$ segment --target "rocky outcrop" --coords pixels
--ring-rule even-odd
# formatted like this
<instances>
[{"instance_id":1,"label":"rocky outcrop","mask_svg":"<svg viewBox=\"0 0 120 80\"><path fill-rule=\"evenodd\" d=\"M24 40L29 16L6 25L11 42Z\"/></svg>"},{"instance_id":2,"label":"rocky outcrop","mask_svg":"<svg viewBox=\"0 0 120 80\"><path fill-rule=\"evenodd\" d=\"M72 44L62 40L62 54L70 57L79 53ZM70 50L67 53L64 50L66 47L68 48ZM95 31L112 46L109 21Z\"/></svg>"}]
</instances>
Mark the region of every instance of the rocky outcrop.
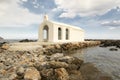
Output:
<instances>
[{"instance_id":1,"label":"rocky outcrop","mask_svg":"<svg viewBox=\"0 0 120 80\"><path fill-rule=\"evenodd\" d=\"M116 48L120 48L120 40L101 40L100 39L101 43L100 47L108 47L115 46Z\"/></svg>"},{"instance_id":2,"label":"rocky outcrop","mask_svg":"<svg viewBox=\"0 0 120 80\"><path fill-rule=\"evenodd\" d=\"M4 51L0 53L0 80L112 80L111 77L103 75L102 74L93 64L84 63L84 61L78 58L74 57L67 56L64 54L60 52L63 52L69 50L69 51L78 49L90 46L94 46L100 44L100 42L82 42L78 43L71 43L48 45L49 46L43 45L43 49L39 48L35 50L27 51L10 51L5 47L6 45L5 43L4 47Z\"/></svg>"},{"instance_id":3,"label":"rocky outcrop","mask_svg":"<svg viewBox=\"0 0 120 80\"><path fill-rule=\"evenodd\" d=\"M28 52L30 51L11 51L5 50L4 52L0 53L0 80L90 80L91 79L96 80L94 79L99 80L99 79L98 78L100 75L97 76L96 74L100 71L96 68L95 67L91 68L92 67L87 65L89 64L84 64L84 61L75 57L66 56L62 53L58 53L50 55L41 54L37 52L38 53L34 53L34 51ZM102 78L104 79L100 79L100 80L104 80L105 77L99 77ZM111 80L111 77L110 79L107 80ZM42 53L42 50L41 51ZM94 76L96 77L93 77Z\"/></svg>"},{"instance_id":4,"label":"rocky outcrop","mask_svg":"<svg viewBox=\"0 0 120 80\"><path fill-rule=\"evenodd\" d=\"M35 40L24 39L22 40L18 41L20 42L35 42L37 40Z\"/></svg>"}]
</instances>

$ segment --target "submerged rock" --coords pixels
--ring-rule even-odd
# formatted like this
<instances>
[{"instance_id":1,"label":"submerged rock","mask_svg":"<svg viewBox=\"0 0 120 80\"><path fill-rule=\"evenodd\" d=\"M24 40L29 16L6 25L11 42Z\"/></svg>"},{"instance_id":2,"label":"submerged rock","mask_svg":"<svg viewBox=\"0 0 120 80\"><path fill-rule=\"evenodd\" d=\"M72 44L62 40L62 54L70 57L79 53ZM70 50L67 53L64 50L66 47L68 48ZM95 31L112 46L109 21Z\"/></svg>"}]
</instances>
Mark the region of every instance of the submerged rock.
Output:
<instances>
[{"instance_id":1,"label":"submerged rock","mask_svg":"<svg viewBox=\"0 0 120 80\"><path fill-rule=\"evenodd\" d=\"M82 66L81 64L80 71L82 75L84 80L112 80L112 78L106 75L103 75L93 64L89 63L84 63Z\"/></svg>"},{"instance_id":2,"label":"submerged rock","mask_svg":"<svg viewBox=\"0 0 120 80\"><path fill-rule=\"evenodd\" d=\"M108 50L113 51L118 51L118 49L116 48L111 48Z\"/></svg>"},{"instance_id":3,"label":"submerged rock","mask_svg":"<svg viewBox=\"0 0 120 80\"><path fill-rule=\"evenodd\" d=\"M69 70L69 77L70 79L68 80L84 80L80 71L75 70L71 70L70 72Z\"/></svg>"}]
</instances>

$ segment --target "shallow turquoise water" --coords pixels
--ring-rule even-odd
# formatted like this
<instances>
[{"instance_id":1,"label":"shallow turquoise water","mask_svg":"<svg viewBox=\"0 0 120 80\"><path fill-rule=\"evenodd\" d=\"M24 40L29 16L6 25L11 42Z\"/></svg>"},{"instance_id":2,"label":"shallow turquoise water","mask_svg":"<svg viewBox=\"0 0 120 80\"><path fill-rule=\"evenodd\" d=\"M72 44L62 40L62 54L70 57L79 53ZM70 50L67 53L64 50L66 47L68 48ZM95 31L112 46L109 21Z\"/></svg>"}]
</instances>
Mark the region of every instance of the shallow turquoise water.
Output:
<instances>
[{"instance_id":1,"label":"shallow turquoise water","mask_svg":"<svg viewBox=\"0 0 120 80\"><path fill-rule=\"evenodd\" d=\"M72 56L73 56L84 59L85 62L90 62L94 64L95 64L95 65L98 69L104 73L106 73L110 75L111 77L112 75L113 80L120 80L120 49L117 50L119 51L109 51L110 47L104 48L100 47L96 46L98 47L92 47L80 50L74 51L73 54L69 54Z\"/></svg>"}]
</instances>

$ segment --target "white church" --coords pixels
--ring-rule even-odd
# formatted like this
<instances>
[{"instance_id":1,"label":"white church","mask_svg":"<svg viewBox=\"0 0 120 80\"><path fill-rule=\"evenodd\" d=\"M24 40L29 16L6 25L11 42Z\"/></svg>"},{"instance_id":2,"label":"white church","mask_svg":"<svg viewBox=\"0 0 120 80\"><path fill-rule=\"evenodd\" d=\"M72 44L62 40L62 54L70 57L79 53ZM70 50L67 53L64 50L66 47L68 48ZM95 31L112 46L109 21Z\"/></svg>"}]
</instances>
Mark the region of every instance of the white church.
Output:
<instances>
[{"instance_id":1,"label":"white church","mask_svg":"<svg viewBox=\"0 0 120 80\"><path fill-rule=\"evenodd\" d=\"M74 26L66 24L56 22L49 20L47 14L46 16L45 14L44 19L39 28L38 38L38 42L80 42L84 41L84 30L79 27Z\"/></svg>"}]
</instances>

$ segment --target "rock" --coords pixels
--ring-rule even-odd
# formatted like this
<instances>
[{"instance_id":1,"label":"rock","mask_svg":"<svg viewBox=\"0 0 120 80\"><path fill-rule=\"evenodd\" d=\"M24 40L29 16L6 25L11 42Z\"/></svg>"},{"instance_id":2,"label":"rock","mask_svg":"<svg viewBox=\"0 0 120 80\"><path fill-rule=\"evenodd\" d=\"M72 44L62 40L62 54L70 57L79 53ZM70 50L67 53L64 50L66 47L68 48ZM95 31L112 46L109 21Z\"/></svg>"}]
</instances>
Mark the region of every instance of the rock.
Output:
<instances>
[{"instance_id":1,"label":"rock","mask_svg":"<svg viewBox=\"0 0 120 80\"><path fill-rule=\"evenodd\" d=\"M116 47L120 45L120 40L101 40L100 39L101 43L100 47L107 47L112 46L116 46Z\"/></svg>"},{"instance_id":2,"label":"rock","mask_svg":"<svg viewBox=\"0 0 120 80\"><path fill-rule=\"evenodd\" d=\"M119 50L115 48L111 48L108 50L113 51L117 51Z\"/></svg>"},{"instance_id":3,"label":"rock","mask_svg":"<svg viewBox=\"0 0 120 80\"><path fill-rule=\"evenodd\" d=\"M5 44L8 42L2 42L1 44L0 42L0 47Z\"/></svg>"},{"instance_id":4,"label":"rock","mask_svg":"<svg viewBox=\"0 0 120 80\"><path fill-rule=\"evenodd\" d=\"M16 80L17 78L17 74L16 73L12 73L9 78L9 80Z\"/></svg>"},{"instance_id":5,"label":"rock","mask_svg":"<svg viewBox=\"0 0 120 80\"><path fill-rule=\"evenodd\" d=\"M117 47L115 48L120 48L120 44L115 46Z\"/></svg>"},{"instance_id":6,"label":"rock","mask_svg":"<svg viewBox=\"0 0 120 80\"><path fill-rule=\"evenodd\" d=\"M49 64L51 68L67 68L68 66L68 64L64 62L51 61L50 63L49 61Z\"/></svg>"},{"instance_id":7,"label":"rock","mask_svg":"<svg viewBox=\"0 0 120 80\"><path fill-rule=\"evenodd\" d=\"M35 40L24 39L22 40L18 41L20 42L35 42L37 40Z\"/></svg>"},{"instance_id":8,"label":"rock","mask_svg":"<svg viewBox=\"0 0 120 80\"><path fill-rule=\"evenodd\" d=\"M34 66L36 68L38 69L36 70L42 71L40 70L46 69L50 69L51 68L48 62L44 61L44 62L35 63Z\"/></svg>"},{"instance_id":9,"label":"rock","mask_svg":"<svg viewBox=\"0 0 120 80\"><path fill-rule=\"evenodd\" d=\"M6 50L10 47L9 46L8 44L4 44L4 46L3 44L1 48L5 50Z\"/></svg>"},{"instance_id":10,"label":"rock","mask_svg":"<svg viewBox=\"0 0 120 80\"><path fill-rule=\"evenodd\" d=\"M74 57L73 61L70 63L80 66L82 65L84 61L76 57Z\"/></svg>"},{"instance_id":11,"label":"rock","mask_svg":"<svg viewBox=\"0 0 120 80\"><path fill-rule=\"evenodd\" d=\"M74 64L68 64L70 65L66 68L68 72L72 70L78 70L80 67Z\"/></svg>"},{"instance_id":12,"label":"rock","mask_svg":"<svg viewBox=\"0 0 120 80\"><path fill-rule=\"evenodd\" d=\"M56 59L61 62L71 63L72 62L74 58L69 56L66 56Z\"/></svg>"},{"instance_id":13,"label":"rock","mask_svg":"<svg viewBox=\"0 0 120 80\"><path fill-rule=\"evenodd\" d=\"M61 48L59 44L56 44L55 47L56 49L60 49Z\"/></svg>"},{"instance_id":14,"label":"rock","mask_svg":"<svg viewBox=\"0 0 120 80\"><path fill-rule=\"evenodd\" d=\"M96 67L95 68L93 64L89 63L86 63L82 65L80 69L81 74L82 74L84 80L97 80L98 78L98 74L99 76L100 72Z\"/></svg>"},{"instance_id":15,"label":"rock","mask_svg":"<svg viewBox=\"0 0 120 80\"><path fill-rule=\"evenodd\" d=\"M43 69L41 72L42 80L57 80L55 79L54 70L52 68L50 69Z\"/></svg>"},{"instance_id":16,"label":"rock","mask_svg":"<svg viewBox=\"0 0 120 80\"><path fill-rule=\"evenodd\" d=\"M73 70L69 71L69 73L70 79L68 80L84 80L82 76L80 71L74 70Z\"/></svg>"},{"instance_id":17,"label":"rock","mask_svg":"<svg viewBox=\"0 0 120 80\"><path fill-rule=\"evenodd\" d=\"M100 72L93 64L89 63L83 63L85 64L81 65L80 71L82 75L84 80L112 80L112 78L107 75Z\"/></svg>"},{"instance_id":18,"label":"rock","mask_svg":"<svg viewBox=\"0 0 120 80\"><path fill-rule=\"evenodd\" d=\"M67 68L68 72L70 70L78 70L83 63L83 60L82 60L78 58L74 57L74 58L67 59L65 60L69 65Z\"/></svg>"},{"instance_id":19,"label":"rock","mask_svg":"<svg viewBox=\"0 0 120 80\"><path fill-rule=\"evenodd\" d=\"M24 75L25 70L22 66L18 68L16 72L18 73L16 74L21 76Z\"/></svg>"},{"instance_id":20,"label":"rock","mask_svg":"<svg viewBox=\"0 0 120 80\"><path fill-rule=\"evenodd\" d=\"M24 78L26 80L41 80L41 77L39 71L37 71L37 69L33 67L29 68L27 68L25 73Z\"/></svg>"},{"instance_id":21,"label":"rock","mask_svg":"<svg viewBox=\"0 0 120 80\"><path fill-rule=\"evenodd\" d=\"M50 56L50 60L55 60L64 56L63 53L57 53L55 54L54 54Z\"/></svg>"},{"instance_id":22,"label":"rock","mask_svg":"<svg viewBox=\"0 0 120 80\"><path fill-rule=\"evenodd\" d=\"M59 69L55 69L55 75L57 78L57 80L69 80L69 76L67 72L64 68L57 68Z\"/></svg>"}]
</instances>

